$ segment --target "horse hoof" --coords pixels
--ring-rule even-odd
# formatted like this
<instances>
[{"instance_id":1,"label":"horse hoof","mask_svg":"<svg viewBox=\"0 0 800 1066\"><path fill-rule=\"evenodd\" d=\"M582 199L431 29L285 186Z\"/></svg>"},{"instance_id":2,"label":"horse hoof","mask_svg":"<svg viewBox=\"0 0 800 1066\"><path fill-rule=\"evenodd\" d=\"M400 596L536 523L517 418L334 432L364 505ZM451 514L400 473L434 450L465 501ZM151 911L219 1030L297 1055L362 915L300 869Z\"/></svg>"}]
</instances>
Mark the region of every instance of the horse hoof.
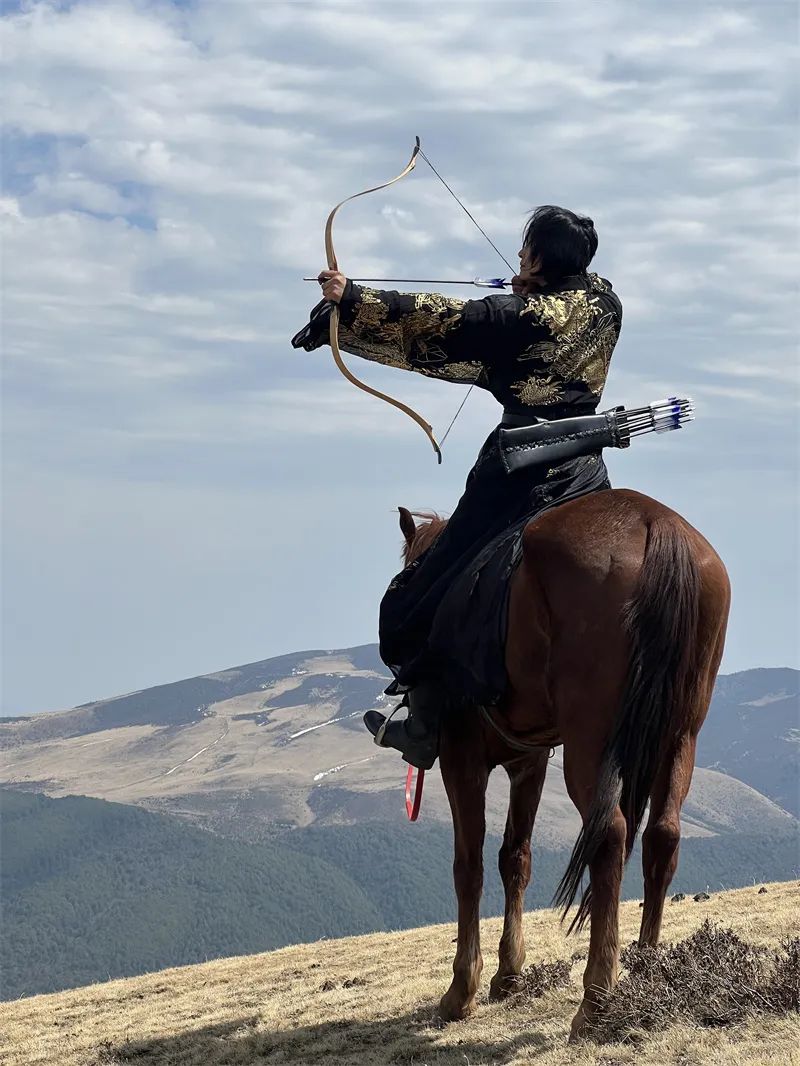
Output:
<instances>
[{"instance_id":1,"label":"horse hoof","mask_svg":"<svg viewBox=\"0 0 800 1066\"><path fill-rule=\"evenodd\" d=\"M593 1016L588 1012L582 1003L578 1011L573 1019L570 1032L569 1043L575 1043L585 1039L588 1035L593 1023Z\"/></svg>"},{"instance_id":2,"label":"horse hoof","mask_svg":"<svg viewBox=\"0 0 800 1066\"><path fill-rule=\"evenodd\" d=\"M445 1022L451 1022L465 1020L474 1010L474 1000L471 1000L466 1003L461 1002L445 993L440 1002L438 1012L440 1018Z\"/></svg>"},{"instance_id":3,"label":"horse hoof","mask_svg":"<svg viewBox=\"0 0 800 1066\"><path fill-rule=\"evenodd\" d=\"M509 975L495 975L492 979L490 983L489 997L490 1001L501 1001L507 999L519 990L519 976L514 974Z\"/></svg>"}]
</instances>

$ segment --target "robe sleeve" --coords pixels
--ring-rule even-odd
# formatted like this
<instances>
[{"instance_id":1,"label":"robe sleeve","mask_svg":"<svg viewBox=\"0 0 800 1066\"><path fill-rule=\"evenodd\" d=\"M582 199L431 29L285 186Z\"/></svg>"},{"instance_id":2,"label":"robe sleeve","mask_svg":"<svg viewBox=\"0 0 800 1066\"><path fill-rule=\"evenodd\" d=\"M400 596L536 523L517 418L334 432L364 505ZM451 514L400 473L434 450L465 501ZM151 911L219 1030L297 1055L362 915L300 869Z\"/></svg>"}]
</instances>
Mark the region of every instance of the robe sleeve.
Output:
<instances>
[{"instance_id":1,"label":"robe sleeve","mask_svg":"<svg viewBox=\"0 0 800 1066\"><path fill-rule=\"evenodd\" d=\"M404 293L372 289L349 282L340 305L340 346L350 353L387 365L450 381L485 386L484 372L499 361L513 356L520 350L523 334L530 334L530 323L520 319L525 300L516 296L500 295L474 301L465 301L431 293Z\"/></svg>"}]
</instances>

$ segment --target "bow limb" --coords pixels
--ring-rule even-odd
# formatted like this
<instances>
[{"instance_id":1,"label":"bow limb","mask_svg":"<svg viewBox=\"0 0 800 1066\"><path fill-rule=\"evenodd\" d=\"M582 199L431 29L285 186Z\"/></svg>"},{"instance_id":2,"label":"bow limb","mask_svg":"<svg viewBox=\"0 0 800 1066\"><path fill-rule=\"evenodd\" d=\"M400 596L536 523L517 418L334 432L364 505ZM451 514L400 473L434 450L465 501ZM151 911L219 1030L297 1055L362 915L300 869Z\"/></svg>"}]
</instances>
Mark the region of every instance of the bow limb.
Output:
<instances>
[{"instance_id":1,"label":"bow limb","mask_svg":"<svg viewBox=\"0 0 800 1066\"><path fill-rule=\"evenodd\" d=\"M334 360L338 368L347 380L370 395L385 401L410 417L423 429L431 443L437 456L438 462L442 461L441 450L433 434L432 426L424 420L422 416L405 404L375 389L361 381L349 370L342 357L338 341L339 311L338 306L334 306L331 313L330 322L330 342Z\"/></svg>"},{"instance_id":2,"label":"bow limb","mask_svg":"<svg viewBox=\"0 0 800 1066\"><path fill-rule=\"evenodd\" d=\"M339 330L340 314L338 305L333 303L330 319L330 344L335 364L346 379L352 384L371 395L388 403L407 415L422 428L434 449L440 464L442 460L441 450L433 434L432 426L420 415L407 405L369 386L356 377L349 369L342 358L339 342ZM418 136L411 158L403 171L389 181L349 196L334 207L328 217L325 228L325 247L328 270L339 270L333 242L333 224L336 214L343 205L357 198L388 187L403 178L414 169L420 148L420 141Z\"/></svg>"}]
</instances>

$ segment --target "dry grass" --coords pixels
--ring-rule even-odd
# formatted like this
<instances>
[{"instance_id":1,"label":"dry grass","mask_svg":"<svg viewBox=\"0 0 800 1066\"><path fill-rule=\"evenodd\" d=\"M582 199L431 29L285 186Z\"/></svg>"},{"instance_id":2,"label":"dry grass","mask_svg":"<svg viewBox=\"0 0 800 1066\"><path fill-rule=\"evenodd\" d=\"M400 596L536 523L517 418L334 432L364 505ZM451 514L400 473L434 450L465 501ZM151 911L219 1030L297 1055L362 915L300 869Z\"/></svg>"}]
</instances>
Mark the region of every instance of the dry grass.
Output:
<instances>
[{"instance_id":1,"label":"dry grass","mask_svg":"<svg viewBox=\"0 0 800 1066\"><path fill-rule=\"evenodd\" d=\"M800 1026L797 1015L758 1015L725 1027L707 1028L683 1022L645 1036L641 1042L566 1045L569 1021L579 1002L583 959L575 962L567 986L549 989L537 999L523 993L504 1004L489 1004L484 991L476 1014L466 1022L441 1027L434 1018L436 1003L450 980L454 926L444 926L316 943L249 957L223 960L2 1005L5 1039L0 1055L8 1066L270 1066L274 1063L377 1066L396 1063L437 1066L478 1066L485 1063L590 1066L678 1064L682 1066L784 1066L800 1062ZM689 899L667 907L663 937L671 943L689 937L709 917L755 945L776 949L786 937L800 933L800 889L796 882L772 885L764 895L755 888L719 894L699 903ZM586 937L565 938L553 911L539 911L525 915L530 963L558 963L586 951ZM495 962L500 920L484 921L485 988ZM636 902L622 906L622 942L633 940L641 913Z\"/></svg>"},{"instance_id":2,"label":"dry grass","mask_svg":"<svg viewBox=\"0 0 800 1066\"><path fill-rule=\"evenodd\" d=\"M657 948L641 947L635 941L622 952L623 977L605 1005L603 1015L594 1035L599 1040L639 1040L643 1032L664 1030L678 1018L702 1027L730 1026L761 1014L780 1014L800 1011L800 937L784 940L778 950L750 943L732 931L706 918L700 928L676 944L661 944Z\"/></svg>"}]
</instances>

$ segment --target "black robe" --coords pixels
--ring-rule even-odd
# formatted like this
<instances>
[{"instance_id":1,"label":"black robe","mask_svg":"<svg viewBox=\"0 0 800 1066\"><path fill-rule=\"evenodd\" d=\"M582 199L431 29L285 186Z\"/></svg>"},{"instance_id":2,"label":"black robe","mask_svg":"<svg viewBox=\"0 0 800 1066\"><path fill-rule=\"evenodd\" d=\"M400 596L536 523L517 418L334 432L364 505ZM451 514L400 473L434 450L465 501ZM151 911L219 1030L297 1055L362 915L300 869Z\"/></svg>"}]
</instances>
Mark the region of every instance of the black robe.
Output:
<instances>
[{"instance_id":1,"label":"black robe","mask_svg":"<svg viewBox=\"0 0 800 1066\"><path fill-rule=\"evenodd\" d=\"M381 291L348 282L340 307L340 345L344 351L387 365L486 389L502 404L506 416L554 419L594 413L600 399L623 318L621 304L609 282L592 273L569 277L530 296L495 294L480 300L463 301L436 294ZM519 556L520 533L527 521L542 510L586 492L610 487L601 455L589 455L551 468L531 467L508 475L502 466L497 429L487 439L470 474L462 498L437 543L392 581L380 605L380 651L400 686L413 686L423 680L438 680L465 699L487 702L501 698L504 678L502 656L508 579ZM320 313L295 339L295 345L311 350L327 342L327 317Z\"/></svg>"}]
</instances>

